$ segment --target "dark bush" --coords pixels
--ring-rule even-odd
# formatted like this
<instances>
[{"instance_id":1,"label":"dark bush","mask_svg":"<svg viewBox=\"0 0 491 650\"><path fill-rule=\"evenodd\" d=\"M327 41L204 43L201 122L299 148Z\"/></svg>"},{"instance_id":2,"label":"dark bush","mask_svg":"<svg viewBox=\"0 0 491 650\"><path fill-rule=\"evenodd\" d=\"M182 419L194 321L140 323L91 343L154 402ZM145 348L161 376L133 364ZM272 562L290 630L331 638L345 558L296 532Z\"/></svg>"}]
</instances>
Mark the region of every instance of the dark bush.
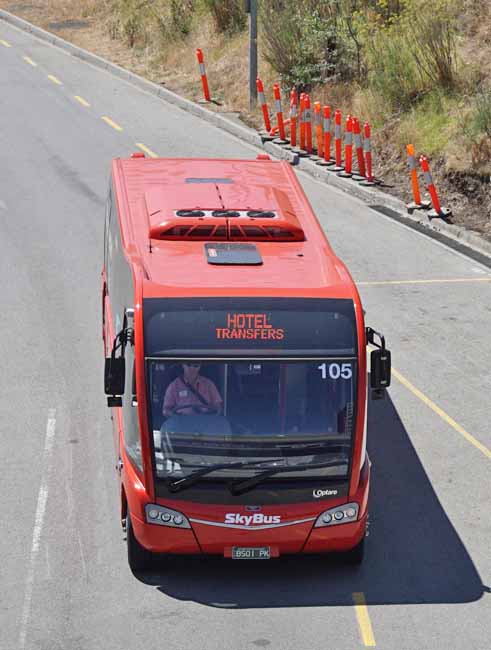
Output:
<instances>
[{"instance_id":1,"label":"dark bush","mask_svg":"<svg viewBox=\"0 0 491 650\"><path fill-rule=\"evenodd\" d=\"M279 74L286 83L306 87L334 78L345 79L352 78L357 72L357 53L356 42L349 30L351 17L343 13L341 4L332 0L269 0L261 5L262 34L265 58Z\"/></svg>"},{"instance_id":2,"label":"dark bush","mask_svg":"<svg viewBox=\"0 0 491 650\"><path fill-rule=\"evenodd\" d=\"M245 10L244 0L203 0L204 4L212 14L218 31L231 33L241 31L245 28L247 21L247 16Z\"/></svg>"}]
</instances>

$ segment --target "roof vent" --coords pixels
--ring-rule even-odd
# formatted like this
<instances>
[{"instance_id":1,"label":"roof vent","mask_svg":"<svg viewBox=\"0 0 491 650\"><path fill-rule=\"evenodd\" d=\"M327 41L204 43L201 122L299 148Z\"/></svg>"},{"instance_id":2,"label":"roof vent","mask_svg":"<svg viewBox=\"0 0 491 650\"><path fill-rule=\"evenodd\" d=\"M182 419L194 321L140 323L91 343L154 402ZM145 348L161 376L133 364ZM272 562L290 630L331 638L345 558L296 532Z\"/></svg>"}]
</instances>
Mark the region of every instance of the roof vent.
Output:
<instances>
[{"instance_id":1,"label":"roof vent","mask_svg":"<svg viewBox=\"0 0 491 650\"><path fill-rule=\"evenodd\" d=\"M274 218L276 217L276 213L272 211L256 210L249 210L246 215L252 218Z\"/></svg>"},{"instance_id":2,"label":"roof vent","mask_svg":"<svg viewBox=\"0 0 491 650\"><path fill-rule=\"evenodd\" d=\"M215 217L234 218L242 216L240 215L242 214L238 211L230 210L216 210L212 211L212 216Z\"/></svg>"},{"instance_id":3,"label":"roof vent","mask_svg":"<svg viewBox=\"0 0 491 650\"><path fill-rule=\"evenodd\" d=\"M176 210L176 215L180 217L204 217L206 213L204 211L198 210Z\"/></svg>"}]
</instances>

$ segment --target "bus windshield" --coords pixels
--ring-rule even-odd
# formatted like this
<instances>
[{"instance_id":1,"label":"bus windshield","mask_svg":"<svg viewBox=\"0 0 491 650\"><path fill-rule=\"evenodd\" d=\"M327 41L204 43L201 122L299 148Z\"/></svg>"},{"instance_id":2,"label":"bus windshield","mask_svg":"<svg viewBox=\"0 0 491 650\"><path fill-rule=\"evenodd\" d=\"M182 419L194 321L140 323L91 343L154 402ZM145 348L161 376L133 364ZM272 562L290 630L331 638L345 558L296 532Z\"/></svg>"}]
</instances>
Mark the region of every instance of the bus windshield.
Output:
<instances>
[{"instance_id":1,"label":"bus windshield","mask_svg":"<svg viewBox=\"0 0 491 650\"><path fill-rule=\"evenodd\" d=\"M288 474L279 473L275 478L294 477L310 478L319 477L346 478L348 473L354 427L356 379L357 368L355 357L288 359L230 359L218 360L191 358L147 360L151 428L153 435L157 479L175 481L197 472L213 479L247 477L271 468L286 467Z\"/></svg>"}]
</instances>

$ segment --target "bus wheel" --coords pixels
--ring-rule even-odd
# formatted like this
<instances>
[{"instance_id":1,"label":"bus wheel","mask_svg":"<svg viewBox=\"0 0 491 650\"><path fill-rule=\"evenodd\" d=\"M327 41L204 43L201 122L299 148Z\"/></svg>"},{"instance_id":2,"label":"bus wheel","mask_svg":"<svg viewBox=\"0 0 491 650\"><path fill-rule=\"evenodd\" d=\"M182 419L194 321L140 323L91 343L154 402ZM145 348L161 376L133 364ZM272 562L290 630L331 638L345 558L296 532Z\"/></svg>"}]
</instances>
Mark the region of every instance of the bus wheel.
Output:
<instances>
[{"instance_id":1,"label":"bus wheel","mask_svg":"<svg viewBox=\"0 0 491 650\"><path fill-rule=\"evenodd\" d=\"M359 565L363 562L365 545L365 538L362 538L358 545L349 551L341 554L342 558L342 563L350 565Z\"/></svg>"},{"instance_id":2,"label":"bus wheel","mask_svg":"<svg viewBox=\"0 0 491 650\"><path fill-rule=\"evenodd\" d=\"M150 568L152 560L152 553L144 548L135 537L131 522L131 518L128 511L126 519L127 550L128 562L132 572L142 572Z\"/></svg>"}]
</instances>

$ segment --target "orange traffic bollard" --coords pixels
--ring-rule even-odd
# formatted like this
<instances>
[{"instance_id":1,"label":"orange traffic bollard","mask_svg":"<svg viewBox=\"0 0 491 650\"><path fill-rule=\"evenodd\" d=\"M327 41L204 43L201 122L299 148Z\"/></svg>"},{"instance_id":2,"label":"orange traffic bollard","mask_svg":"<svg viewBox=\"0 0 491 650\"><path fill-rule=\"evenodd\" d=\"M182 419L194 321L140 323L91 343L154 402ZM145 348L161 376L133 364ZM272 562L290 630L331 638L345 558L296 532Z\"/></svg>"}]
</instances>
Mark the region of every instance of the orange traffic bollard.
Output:
<instances>
[{"instance_id":1,"label":"orange traffic bollard","mask_svg":"<svg viewBox=\"0 0 491 650\"><path fill-rule=\"evenodd\" d=\"M323 124L321 110L321 104L318 100L314 104L314 122L315 128L316 144L317 156L313 157L315 159L319 158L320 160L323 156Z\"/></svg>"},{"instance_id":2,"label":"orange traffic bollard","mask_svg":"<svg viewBox=\"0 0 491 650\"><path fill-rule=\"evenodd\" d=\"M427 188L430 194L433 206L433 209L428 212L428 218L440 217L445 218L451 216L452 212L449 208L441 206L433 181L429 166L428 159L424 156L420 156L420 164L423 171Z\"/></svg>"},{"instance_id":3,"label":"orange traffic bollard","mask_svg":"<svg viewBox=\"0 0 491 650\"><path fill-rule=\"evenodd\" d=\"M340 110L336 108L335 115L335 131L334 135L335 149L335 165L332 169L332 171L339 172L344 170L344 167L342 165L342 149L341 130L342 114Z\"/></svg>"},{"instance_id":4,"label":"orange traffic bollard","mask_svg":"<svg viewBox=\"0 0 491 650\"><path fill-rule=\"evenodd\" d=\"M331 166L334 164L331 158L331 111L330 106L326 105L323 108L323 159L315 163L320 166Z\"/></svg>"},{"instance_id":5,"label":"orange traffic bollard","mask_svg":"<svg viewBox=\"0 0 491 650\"><path fill-rule=\"evenodd\" d=\"M200 72L203 89L204 99L205 102L210 102L212 101L210 93L209 88L206 72L202 50L198 48L196 51Z\"/></svg>"},{"instance_id":6,"label":"orange traffic bollard","mask_svg":"<svg viewBox=\"0 0 491 650\"><path fill-rule=\"evenodd\" d=\"M422 201L419 186L417 170L417 162L416 162L414 146L412 144L408 144L406 148L407 152L407 161L410 173L413 197L415 200L407 205L408 212L411 213L415 210L424 209L428 209L431 204L427 201Z\"/></svg>"},{"instance_id":7,"label":"orange traffic bollard","mask_svg":"<svg viewBox=\"0 0 491 650\"><path fill-rule=\"evenodd\" d=\"M295 147L294 152L300 157L305 157L308 155L306 149L306 134L305 111L305 93L301 93L299 101L298 121L299 127L299 146Z\"/></svg>"},{"instance_id":8,"label":"orange traffic bollard","mask_svg":"<svg viewBox=\"0 0 491 650\"><path fill-rule=\"evenodd\" d=\"M355 180L364 180L366 177L366 171L364 158L363 151L363 146L361 134L361 129L359 119L355 117L353 121L354 143L356 151L358 166L358 175L354 175Z\"/></svg>"},{"instance_id":9,"label":"orange traffic bollard","mask_svg":"<svg viewBox=\"0 0 491 650\"><path fill-rule=\"evenodd\" d=\"M308 155L312 155L313 150L312 137L312 118L310 97L309 94L305 94L305 105L304 116L305 124L306 146L306 150Z\"/></svg>"},{"instance_id":10,"label":"orange traffic bollard","mask_svg":"<svg viewBox=\"0 0 491 650\"><path fill-rule=\"evenodd\" d=\"M300 117L299 115L300 123L300 150L305 151L306 144L305 119L305 93L301 93L300 98Z\"/></svg>"},{"instance_id":11,"label":"orange traffic bollard","mask_svg":"<svg viewBox=\"0 0 491 650\"><path fill-rule=\"evenodd\" d=\"M371 130L370 126L367 121L364 125L364 140L363 145L365 157L366 176L365 180L360 182L360 185L365 186L373 186L377 184L373 175L372 170L372 161L371 138Z\"/></svg>"},{"instance_id":12,"label":"orange traffic bollard","mask_svg":"<svg viewBox=\"0 0 491 650\"><path fill-rule=\"evenodd\" d=\"M271 129L271 125L267 103L265 95L263 83L261 79L257 77L256 84L258 93L258 97L259 101L262 111L265 130L268 135Z\"/></svg>"},{"instance_id":13,"label":"orange traffic bollard","mask_svg":"<svg viewBox=\"0 0 491 650\"><path fill-rule=\"evenodd\" d=\"M297 126L298 104L298 97L297 92L295 88L292 88L290 95L290 143L292 148L296 147L297 143Z\"/></svg>"},{"instance_id":14,"label":"orange traffic bollard","mask_svg":"<svg viewBox=\"0 0 491 650\"><path fill-rule=\"evenodd\" d=\"M285 144L287 143L281 102L281 93L279 84L274 84L273 89L274 93L275 105L275 109L277 117L277 122L279 135L279 139L276 140L276 143L281 144Z\"/></svg>"},{"instance_id":15,"label":"orange traffic bollard","mask_svg":"<svg viewBox=\"0 0 491 650\"><path fill-rule=\"evenodd\" d=\"M344 171L338 172L338 176L345 178L351 178L353 174L352 173L352 161L353 139L353 118L349 114L346 120L345 139L345 167Z\"/></svg>"}]
</instances>

